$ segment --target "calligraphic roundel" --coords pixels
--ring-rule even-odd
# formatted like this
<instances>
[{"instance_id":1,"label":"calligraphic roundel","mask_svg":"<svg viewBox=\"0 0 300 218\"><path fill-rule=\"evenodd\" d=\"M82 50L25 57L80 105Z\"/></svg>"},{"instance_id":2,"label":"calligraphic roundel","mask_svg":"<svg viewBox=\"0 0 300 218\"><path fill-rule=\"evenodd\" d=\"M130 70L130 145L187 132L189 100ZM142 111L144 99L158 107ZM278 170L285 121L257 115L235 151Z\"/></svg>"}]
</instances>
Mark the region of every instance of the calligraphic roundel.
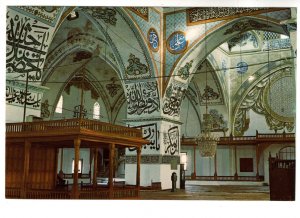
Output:
<instances>
[{"instance_id":1,"label":"calligraphic roundel","mask_svg":"<svg viewBox=\"0 0 300 218\"><path fill-rule=\"evenodd\" d=\"M174 54L178 54L182 52L187 48L188 42L186 39L185 33L181 31L177 31L173 33L172 33L167 40L167 47L168 51Z\"/></svg>"},{"instance_id":2,"label":"calligraphic roundel","mask_svg":"<svg viewBox=\"0 0 300 218\"><path fill-rule=\"evenodd\" d=\"M152 51L157 52L159 49L159 37L157 32L154 28L150 28L148 32L148 42L150 47Z\"/></svg>"}]
</instances>

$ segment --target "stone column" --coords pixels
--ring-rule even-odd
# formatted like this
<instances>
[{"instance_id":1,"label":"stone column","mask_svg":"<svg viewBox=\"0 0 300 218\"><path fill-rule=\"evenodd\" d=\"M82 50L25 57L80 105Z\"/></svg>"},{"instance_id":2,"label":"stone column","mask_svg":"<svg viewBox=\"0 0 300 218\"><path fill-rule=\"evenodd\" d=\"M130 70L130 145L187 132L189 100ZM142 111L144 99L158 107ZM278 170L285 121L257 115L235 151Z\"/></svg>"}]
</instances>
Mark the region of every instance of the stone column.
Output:
<instances>
[{"instance_id":1,"label":"stone column","mask_svg":"<svg viewBox=\"0 0 300 218\"><path fill-rule=\"evenodd\" d=\"M235 144L234 147L234 156L235 160L234 158L235 162L235 169L234 180L238 180L237 165L237 149Z\"/></svg>"},{"instance_id":2,"label":"stone column","mask_svg":"<svg viewBox=\"0 0 300 218\"><path fill-rule=\"evenodd\" d=\"M137 147L137 151L136 149L137 155L137 164L136 179L136 186L139 190L140 186L140 172L141 156L141 147Z\"/></svg>"},{"instance_id":3,"label":"stone column","mask_svg":"<svg viewBox=\"0 0 300 218\"><path fill-rule=\"evenodd\" d=\"M214 173L214 180L217 180L217 150L214 157L214 168L215 172Z\"/></svg>"},{"instance_id":4,"label":"stone column","mask_svg":"<svg viewBox=\"0 0 300 218\"><path fill-rule=\"evenodd\" d=\"M78 199L79 198L78 183L78 167L80 151L80 146L81 140L79 138L75 138L77 139L74 139L74 166L73 189L73 197L74 199Z\"/></svg>"},{"instance_id":5,"label":"stone column","mask_svg":"<svg viewBox=\"0 0 300 218\"><path fill-rule=\"evenodd\" d=\"M97 148L93 148L93 153L94 163L93 178L93 188L96 188L97 184L97 169L98 171L97 167L98 161L97 155L98 157L97 153L98 149Z\"/></svg>"},{"instance_id":6,"label":"stone column","mask_svg":"<svg viewBox=\"0 0 300 218\"><path fill-rule=\"evenodd\" d=\"M108 182L109 194L109 198L112 199L113 197L113 183L114 167L115 150L115 145L116 144L112 143L110 144L109 163L109 177Z\"/></svg>"}]
</instances>

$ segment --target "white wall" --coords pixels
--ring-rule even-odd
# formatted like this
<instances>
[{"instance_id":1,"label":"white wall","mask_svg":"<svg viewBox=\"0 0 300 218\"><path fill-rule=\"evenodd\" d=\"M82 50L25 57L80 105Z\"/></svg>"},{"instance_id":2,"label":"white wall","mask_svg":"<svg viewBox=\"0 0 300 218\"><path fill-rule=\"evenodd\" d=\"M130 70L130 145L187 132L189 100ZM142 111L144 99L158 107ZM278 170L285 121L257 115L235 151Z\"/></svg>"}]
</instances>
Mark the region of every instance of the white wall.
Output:
<instances>
[{"instance_id":1,"label":"white wall","mask_svg":"<svg viewBox=\"0 0 300 218\"><path fill-rule=\"evenodd\" d=\"M23 122L24 107L23 106L19 106L6 104L6 123ZM35 116L40 117L41 110L40 112L39 108L38 110L30 108L26 108L26 116L30 115L34 115Z\"/></svg>"}]
</instances>

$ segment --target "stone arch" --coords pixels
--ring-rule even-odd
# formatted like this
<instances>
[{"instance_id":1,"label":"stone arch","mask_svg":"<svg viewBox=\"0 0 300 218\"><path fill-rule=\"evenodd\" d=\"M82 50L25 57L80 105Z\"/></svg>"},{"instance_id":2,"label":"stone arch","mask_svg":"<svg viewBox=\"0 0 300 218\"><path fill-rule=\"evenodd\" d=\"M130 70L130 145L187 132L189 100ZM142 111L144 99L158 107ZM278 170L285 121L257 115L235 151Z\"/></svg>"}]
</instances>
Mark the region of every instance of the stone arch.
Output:
<instances>
[{"instance_id":1,"label":"stone arch","mask_svg":"<svg viewBox=\"0 0 300 218\"><path fill-rule=\"evenodd\" d=\"M171 96L170 91L172 85L179 82L181 89L186 89L188 85L196 71L198 66L207 58L210 53L220 45L228 40L233 37L241 33L252 30L264 30L272 32L276 32L286 34L284 30L281 25L273 21L268 20L263 18L254 17L248 16L250 17L242 17L231 20L225 21L220 24L217 29L213 29L209 30L206 34L201 35L190 47L182 56L180 56L172 70L164 93L163 102L163 108L168 102L168 96ZM184 80L180 79L180 72L187 69L188 78ZM173 91L173 95L178 95L174 89ZM206 49L206 53L202 52Z\"/></svg>"},{"instance_id":2,"label":"stone arch","mask_svg":"<svg viewBox=\"0 0 300 218\"><path fill-rule=\"evenodd\" d=\"M269 77L281 70L288 69L293 69L293 64L291 60L287 60L283 62L285 63L273 62L269 66L267 64L254 73L253 76L256 79L252 81L247 80L242 84L240 88L233 97L232 102L233 107L232 108L233 113L231 117L231 129L234 130L233 135L242 135L248 128L246 123L245 125L246 113L253 106L249 105L247 106L243 104L252 89L260 83L261 83ZM293 126L291 123L288 128L292 128ZM265 81L266 84L270 81ZM246 100L250 105L249 100ZM260 106L257 108L261 108L261 104Z\"/></svg>"}]
</instances>

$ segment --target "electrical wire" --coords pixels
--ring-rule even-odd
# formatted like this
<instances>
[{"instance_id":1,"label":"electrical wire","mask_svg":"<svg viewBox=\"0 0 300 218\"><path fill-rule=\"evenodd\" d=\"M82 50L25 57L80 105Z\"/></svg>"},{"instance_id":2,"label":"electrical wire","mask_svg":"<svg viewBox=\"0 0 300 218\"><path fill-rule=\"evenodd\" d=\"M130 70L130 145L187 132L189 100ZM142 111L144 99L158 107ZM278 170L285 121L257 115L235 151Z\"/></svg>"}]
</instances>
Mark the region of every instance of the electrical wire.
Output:
<instances>
[{"instance_id":1,"label":"electrical wire","mask_svg":"<svg viewBox=\"0 0 300 218\"><path fill-rule=\"evenodd\" d=\"M276 63L274 62L288 61L286 60L296 59L296 57L286 57L284 58L280 58L269 62L267 61L262 62L258 63L248 64L248 67L263 65L268 64L271 62ZM163 75L161 76L152 76L149 78L143 78L144 82L146 80L150 80L162 78L169 78L178 76L176 75ZM221 71L225 69L225 70L229 70L236 69L236 65L235 67L224 68L222 69L208 70L207 72L211 73ZM108 79L106 80L89 80L89 82L93 82L104 83L109 82L112 80ZM114 81L126 81L135 80L136 82L136 79L126 79L118 78ZM6 81L20 81L24 82L27 80L19 79L6 79ZM50 81L46 83L66 83L66 81ZM203 73L206 73L204 72L199 72L197 71L193 73L190 73L190 75L195 75ZM30 81L30 83L40 83L43 81ZM75 83L81 81L71 81Z\"/></svg>"}]
</instances>

